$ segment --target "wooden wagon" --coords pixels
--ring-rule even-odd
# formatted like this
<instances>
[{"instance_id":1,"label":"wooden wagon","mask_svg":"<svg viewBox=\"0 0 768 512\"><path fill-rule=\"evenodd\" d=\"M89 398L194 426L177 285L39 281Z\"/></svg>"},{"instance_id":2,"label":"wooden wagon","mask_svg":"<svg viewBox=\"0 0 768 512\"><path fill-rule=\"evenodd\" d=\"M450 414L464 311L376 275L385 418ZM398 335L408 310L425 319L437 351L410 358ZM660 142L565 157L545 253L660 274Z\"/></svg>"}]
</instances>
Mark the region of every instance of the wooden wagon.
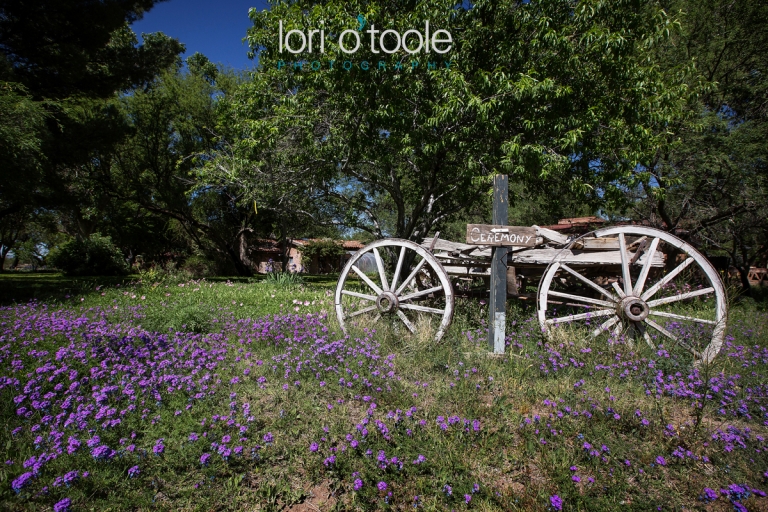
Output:
<instances>
[{"instance_id":1,"label":"wooden wagon","mask_svg":"<svg viewBox=\"0 0 768 512\"><path fill-rule=\"evenodd\" d=\"M613 341L643 340L649 345L669 353L679 351L697 362L712 362L723 342L727 317L726 294L718 272L702 254L682 239L661 230L633 225L609 227L572 237L541 227L491 226L468 225L467 244L439 239L437 234L420 244L400 239L383 239L367 245L351 257L340 276L335 295L335 306L338 320L346 333L350 323L389 321L403 326L413 333L425 330L438 341L451 323L456 295L488 295L492 246L511 245L507 257L508 296L524 300L536 300L537 320L543 332L552 337L568 329L579 329L593 338L605 337ZM358 267L364 259L375 261L373 272L366 273ZM540 283L534 293L529 292L536 279Z\"/></svg>"}]
</instances>

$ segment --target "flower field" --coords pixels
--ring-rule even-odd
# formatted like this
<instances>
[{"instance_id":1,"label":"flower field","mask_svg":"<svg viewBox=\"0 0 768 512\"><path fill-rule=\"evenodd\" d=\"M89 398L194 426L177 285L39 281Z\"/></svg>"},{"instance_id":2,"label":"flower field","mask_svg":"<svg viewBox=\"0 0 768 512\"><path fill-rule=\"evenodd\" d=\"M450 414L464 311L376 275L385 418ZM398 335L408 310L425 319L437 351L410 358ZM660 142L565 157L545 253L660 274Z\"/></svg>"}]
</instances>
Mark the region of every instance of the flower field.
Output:
<instances>
[{"instance_id":1,"label":"flower field","mask_svg":"<svg viewBox=\"0 0 768 512\"><path fill-rule=\"evenodd\" d=\"M101 286L92 282L58 298L0 307L0 387L1 427L0 507L15 510L402 510L768 510L768 314L751 300L733 305L727 341L713 365L697 368L666 350L630 345L621 338L590 344L584 336L544 339L530 309L514 309L509 319L506 357L487 356L482 304L461 302L454 325L440 344L387 329L378 331L364 326L344 337L333 318L332 283L281 288L266 283L138 282Z\"/></svg>"}]
</instances>

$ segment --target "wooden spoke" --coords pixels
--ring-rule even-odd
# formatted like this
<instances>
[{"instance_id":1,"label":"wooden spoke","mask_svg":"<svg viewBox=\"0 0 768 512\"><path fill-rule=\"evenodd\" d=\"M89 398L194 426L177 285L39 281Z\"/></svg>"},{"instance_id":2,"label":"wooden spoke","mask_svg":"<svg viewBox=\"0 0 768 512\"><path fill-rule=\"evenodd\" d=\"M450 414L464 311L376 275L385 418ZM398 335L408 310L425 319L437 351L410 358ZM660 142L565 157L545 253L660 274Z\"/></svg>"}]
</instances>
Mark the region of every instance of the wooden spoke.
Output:
<instances>
[{"instance_id":1,"label":"wooden spoke","mask_svg":"<svg viewBox=\"0 0 768 512\"><path fill-rule=\"evenodd\" d=\"M644 330L643 328L643 337L646 343L653 349L657 348L656 347L652 340L650 335L645 328Z\"/></svg>"},{"instance_id":2,"label":"wooden spoke","mask_svg":"<svg viewBox=\"0 0 768 512\"><path fill-rule=\"evenodd\" d=\"M403 322L404 323L411 333L416 333L416 329L415 327L406 316L399 308L397 311L397 315Z\"/></svg>"},{"instance_id":3,"label":"wooden spoke","mask_svg":"<svg viewBox=\"0 0 768 512\"><path fill-rule=\"evenodd\" d=\"M660 289L668 283L687 267L694 262L694 258L690 257L673 270L657 283L645 292L641 297L642 300L646 300L652 296Z\"/></svg>"},{"instance_id":4,"label":"wooden spoke","mask_svg":"<svg viewBox=\"0 0 768 512\"><path fill-rule=\"evenodd\" d=\"M374 247L372 250L374 255L379 274L381 281L383 290L389 290L388 282L385 273L383 262L378 249Z\"/></svg>"},{"instance_id":5,"label":"wooden spoke","mask_svg":"<svg viewBox=\"0 0 768 512\"><path fill-rule=\"evenodd\" d=\"M377 306L373 305L375 306L370 306L346 315L345 318L350 318L366 313L377 310Z\"/></svg>"},{"instance_id":6,"label":"wooden spoke","mask_svg":"<svg viewBox=\"0 0 768 512\"><path fill-rule=\"evenodd\" d=\"M341 293L345 295L356 297L367 300L371 301L375 301L376 297L374 296L360 293L347 290L342 290Z\"/></svg>"},{"instance_id":7,"label":"wooden spoke","mask_svg":"<svg viewBox=\"0 0 768 512\"><path fill-rule=\"evenodd\" d=\"M413 293L399 298L399 302L403 302L411 300L415 298L427 295L443 290L443 286L437 286L432 288Z\"/></svg>"},{"instance_id":8,"label":"wooden spoke","mask_svg":"<svg viewBox=\"0 0 768 512\"><path fill-rule=\"evenodd\" d=\"M703 289L676 295L669 297L658 299L652 301L648 301L647 304L650 307L654 307L663 304L675 302L689 299L694 297L708 294L712 293L716 290L711 287Z\"/></svg>"},{"instance_id":9,"label":"wooden spoke","mask_svg":"<svg viewBox=\"0 0 768 512\"><path fill-rule=\"evenodd\" d=\"M658 331L665 336L677 342L677 337L673 334L654 321L648 318L647 317L644 321L649 325Z\"/></svg>"},{"instance_id":10,"label":"wooden spoke","mask_svg":"<svg viewBox=\"0 0 768 512\"><path fill-rule=\"evenodd\" d=\"M616 323L620 321L620 318L616 315L606 321L591 333L591 338L595 338L603 331L608 329Z\"/></svg>"},{"instance_id":11,"label":"wooden spoke","mask_svg":"<svg viewBox=\"0 0 768 512\"><path fill-rule=\"evenodd\" d=\"M613 295L602 287L598 285L592 281L563 263L559 266L586 284L607 297L612 300L614 299Z\"/></svg>"},{"instance_id":12,"label":"wooden spoke","mask_svg":"<svg viewBox=\"0 0 768 512\"><path fill-rule=\"evenodd\" d=\"M409 309L428 313L439 314L444 314L445 312L444 310L435 308L428 307L412 304L405 304L401 303L399 308Z\"/></svg>"},{"instance_id":13,"label":"wooden spoke","mask_svg":"<svg viewBox=\"0 0 768 512\"><path fill-rule=\"evenodd\" d=\"M706 257L687 242L668 232L653 228L635 225L622 225L603 228L566 242L551 259L541 278L537 299L537 316L543 332L554 333L553 324L579 320L583 326L594 316L590 330L593 337L624 336L627 343L638 343L641 338L652 348L663 343L677 349L674 357L683 362L691 360L694 365L711 362L723 346L727 319L727 296L719 274ZM645 303L643 320L631 321L635 316L628 311L626 319L617 307L628 308L633 305L626 297L636 298ZM677 330L676 323L706 325L695 341ZM521 255L516 253L513 263L529 262ZM671 257L670 271L664 272L666 257ZM683 309L695 305L698 310L689 312ZM582 269L581 265L590 266L590 273ZM527 255L528 249L519 252Z\"/></svg>"},{"instance_id":14,"label":"wooden spoke","mask_svg":"<svg viewBox=\"0 0 768 512\"><path fill-rule=\"evenodd\" d=\"M624 233L619 233L619 241L621 261L622 275L624 283L624 291L625 295L630 295L632 291L631 279L629 267L629 262Z\"/></svg>"},{"instance_id":15,"label":"wooden spoke","mask_svg":"<svg viewBox=\"0 0 768 512\"><path fill-rule=\"evenodd\" d=\"M353 266L351 268L378 296L384 291L380 288L367 276L360 270L357 267Z\"/></svg>"},{"instance_id":16,"label":"wooden spoke","mask_svg":"<svg viewBox=\"0 0 768 512\"><path fill-rule=\"evenodd\" d=\"M395 290L397 285L397 282L399 278L403 263L405 258L406 248L404 245L401 249L396 268L393 277L390 289Z\"/></svg>"},{"instance_id":17,"label":"wooden spoke","mask_svg":"<svg viewBox=\"0 0 768 512\"><path fill-rule=\"evenodd\" d=\"M565 298L580 302L599 305L611 308L615 306L615 303L587 297L583 297L575 295L550 290L548 295Z\"/></svg>"},{"instance_id":18,"label":"wooden spoke","mask_svg":"<svg viewBox=\"0 0 768 512\"><path fill-rule=\"evenodd\" d=\"M702 319L698 318L681 315L658 311L651 310L648 314L652 315L681 320L686 320L698 323L713 325L717 325L715 321Z\"/></svg>"},{"instance_id":19,"label":"wooden spoke","mask_svg":"<svg viewBox=\"0 0 768 512\"><path fill-rule=\"evenodd\" d=\"M599 310L591 312L585 313L576 314L558 318L548 319L546 321L547 324L551 324L568 322L577 320L581 320L591 318L608 316L615 313L615 309L607 309L605 310Z\"/></svg>"},{"instance_id":20,"label":"wooden spoke","mask_svg":"<svg viewBox=\"0 0 768 512\"><path fill-rule=\"evenodd\" d=\"M684 342L654 321L646 317L645 322L665 336L671 339L684 348L692 354L698 359L701 359L701 353L695 349L688 344Z\"/></svg>"},{"instance_id":21,"label":"wooden spoke","mask_svg":"<svg viewBox=\"0 0 768 512\"><path fill-rule=\"evenodd\" d=\"M426 259L422 258L422 259L416 266L406 279L403 282L395 292L395 295L399 296L402 291L414 278L417 274L422 268L426 262Z\"/></svg>"},{"instance_id":22,"label":"wooden spoke","mask_svg":"<svg viewBox=\"0 0 768 512\"><path fill-rule=\"evenodd\" d=\"M451 321L454 305L454 297L450 279L440 261L430 251L411 241L398 239L385 239L372 242L353 254L347 261L339 277L334 298L336 316L345 334L350 334L347 319L368 313L365 324L371 317L374 322L387 320L387 325L403 332L401 322L405 324L408 331L418 333L422 330L435 341L439 341L445 333ZM440 316L439 324L433 333L430 325L418 323L406 316L409 309ZM374 301L384 293L391 293L398 298L390 297L398 304L398 308L390 307L392 315L382 312ZM430 279L427 290L411 289L414 279L420 277L420 272L428 272ZM387 254L398 255L394 273L388 275L382 250L386 250ZM366 275L357 265L375 259L376 277ZM429 307L415 305L419 299L436 292L440 293ZM358 277L368 288L358 289ZM403 280L404 273L409 273L408 277ZM394 320L394 313L398 316L400 320Z\"/></svg>"},{"instance_id":23,"label":"wooden spoke","mask_svg":"<svg viewBox=\"0 0 768 512\"><path fill-rule=\"evenodd\" d=\"M646 253L646 260L637 281L634 286L633 293L635 296L639 296L642 291L649 272L656 249L660 241L660 238L654 238L649 248Z\"/></svg>"}]
</instances>

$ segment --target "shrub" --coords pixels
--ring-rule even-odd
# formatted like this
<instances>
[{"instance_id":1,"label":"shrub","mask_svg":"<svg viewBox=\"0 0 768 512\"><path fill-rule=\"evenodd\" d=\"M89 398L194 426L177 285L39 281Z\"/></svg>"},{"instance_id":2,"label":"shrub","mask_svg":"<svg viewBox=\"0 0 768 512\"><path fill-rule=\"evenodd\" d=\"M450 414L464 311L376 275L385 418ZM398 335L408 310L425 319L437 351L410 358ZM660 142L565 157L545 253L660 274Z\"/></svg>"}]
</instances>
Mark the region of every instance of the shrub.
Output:
<instances>
[{"instance_id":1,"label":"shrub","mask_svg":"<svg viewBox=\"0 0 768 512\"><path fill-rule=\"evenodd\" d=\"M169 308L164 307L150 308L146 311L146 317L142 326L151 331L167 333L168 331L179 332L210 333L212 329L213 319L213 315L210 307L200 304L175 304Z\"/></svg>"},{"instance_id":2,"label":"shrub","mask_svg":"<svg viewBox=\"0 0 768 512\"><path fill-rule=\"evenodd\" d=\"M208 277L216 274L217 267L216 262L199 255L193 255L186 259L182 267L182 270L188 273L192 276L197 279L204 277Z\"/></svg>"},{"instance_id":3,"label":"shrub","mask_svg":"<svg viewBox=\"0 0 768 512\"><path fill-rule=\"evenodd\" d=\"M73 239L53 250L49 258L51 264L69 276L100 275L104 276L113 275L119 275L127 273L128 267L120 250L114 245L109 237L105 237L95 233L86 239Z\"/></svg>"},{"instance_id":4,"label":"shrub","mask_svg":"<svg viewBox=\"0 0 768 512\"><path fill-rule=\"evenodd\" d=\"M304 285L304 279L297 273L273 271L266 274L266 276L263 282L278 287L296 287Z\"/></svg>"}]
</instances>

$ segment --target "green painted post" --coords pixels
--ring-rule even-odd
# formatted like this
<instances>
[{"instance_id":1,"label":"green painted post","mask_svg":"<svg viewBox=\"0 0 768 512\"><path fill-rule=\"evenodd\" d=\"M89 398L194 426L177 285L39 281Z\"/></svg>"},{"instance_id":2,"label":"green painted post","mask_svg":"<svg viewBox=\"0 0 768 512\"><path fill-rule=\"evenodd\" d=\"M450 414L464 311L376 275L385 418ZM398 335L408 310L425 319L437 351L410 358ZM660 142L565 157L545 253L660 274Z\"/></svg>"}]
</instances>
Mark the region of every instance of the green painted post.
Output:
<instances>
[{"instance_id":1,"label":"green painted post","mask_svg":"<svg viewBox=\"0 0 768 512\"><path fill-rule=\"evenodd\" d=\"M508 248L504 247L494 247L492 251L489 311L489 348L495 354L503 354L505 350L506 300L507 292L507 268L506 264ZM495 175L493 189L493 225L506 225L508 221L508 175Z\"/></svg>"}]
</instances>

